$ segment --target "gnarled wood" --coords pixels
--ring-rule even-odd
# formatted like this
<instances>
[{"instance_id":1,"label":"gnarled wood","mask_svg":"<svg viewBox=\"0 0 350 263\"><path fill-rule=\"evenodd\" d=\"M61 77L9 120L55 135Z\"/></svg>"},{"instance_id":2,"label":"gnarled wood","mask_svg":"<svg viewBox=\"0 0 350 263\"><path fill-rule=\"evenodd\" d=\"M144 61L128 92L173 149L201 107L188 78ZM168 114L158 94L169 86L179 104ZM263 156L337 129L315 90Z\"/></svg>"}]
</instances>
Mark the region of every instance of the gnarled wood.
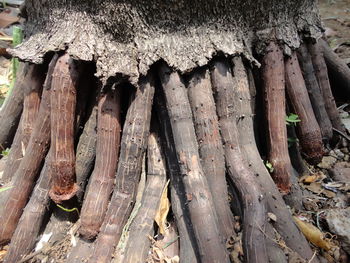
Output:
<instances>
[{"instance_id":1,"label":"gnarled wood","mask_svg":"<svg viewBox=\"0 0 350 263\"><path fill-rule=\"evenodd\" d=\"M296 53L294 51L291 57L287 58L285 62L286 82L287 93L291 103L294 114L295 113L299 116L300 122L296 124L297 126L297 132L301 147L306 159L313 164L318 164L322 160L323 152L323 148L321 132L313 111L313 110L307 91L303 77L301 72Z\"/></svg>"},{"instance_id":2,"label":"gnarled wood","mask_svg":"<svg viewBox=\"0 0 350 263\"><path fill-rule=\"evenodd\" d=\"M272 177L280 190L285 193L288 193L291 185L290 181L291 171L291 164L288 151L286 123L285 118L286 118L285 89L285 74L283 57L283 53L280 47L275 42L271 41L266 49L266 53L262 60L262 74L264 94L265 109L265 113L267 124L268 161L272 164L273 168Z\"/></svg>"},{"instance_id":3,"label":"gnarled wood","mask_svg":"<svg viewBox=\"0 0 350 263\"><path fill-rule=\"evenodd\" d=\"M199 249L201 262L228 262L228 255L226 251L223 237L219 230L218 220L209 186L200 163L197 140L192 119L192 114L186 89L178 73L174 72L167 65L160 65L159 74L164 93L174 139L175 147L179 161L180 169L185 188L191 219Z\"/></svg>"},{"instance_id":4,"label":"gnarled wood","mask_svg":"<svg viewBox=\"0 0 350 263\"><path fill-rule=\"evenodd\" d=\"M265 225L267 221L266 216L266 201L261 198L262 192L256 180L256 176L247 168L247 163L244 159L240 148L236 123L240 120L236 118L234 109L235 99L233 90L234 84L231 71L227 62L223 60L216 60L211 71L212 83L216 98L218 116L222 139L223 139L227 171L234 184L239 197L239 201L243 211L243 243L245 259L249 262L267 262L268 260L264 233L260 230L265 230Z\"/></svg>"},{"instance_id":5,"label":"gnarled wood","mask_svg":"<svg viewBox=\"0 0 350 263\"><path fill-rule=\"evenodd\" d=\"M120 120L120 89L118 88L107 92L100 97L98 105L97 128L97 135L96 158L94 170L90 178L88 187L83 204L80 218L81 220L81 225L79 232L82 236L88 239L92 239L96 236L103 221L107 208L109 199L111 194L118 162L118 154L119 150L121 125Z\"/></svg>"},{"instance_id":6,"label":"gnarled wood","mask_svg":"<svg viewBox=\"0 0 350 263\"><path fill-rule=\"evenodd\" d=\"M315 74L324 100L327 113L334 128L339 129L337 130L343 131L344 129L340 119L336 104L332 93L329 81L327 68L323 54L322 48L319 42L314 44L308 43L308 49L311 55L312 60L315 71Z\"/></svg>"},{"instance_id":7,"label":"gnarled wood","mask_svg":"<svg viewBox=\"0 0 350 263\"><path fill-rule=\"evenodd\" d=\"M93 255L90 262L110 262L114 249L120 238L124 226L132 210L138 182L140 177L142 158L144 152L147 144L147 139L149 131L154 91L154 83L152 77L148 76L140 80L136 95L128 110L123 130L120 154L117 172L117 181L104 221L100 229L100 232L96 240Z\"/></svg>"},{"instance_id":8,"label":"gnarled wood","mask_svg":"<svg viewBox=\"0 0 350 263\"><path fill-rule=\"evenodd\" d=\"M305 82L306 87L308 91L309 96L315 116L320 127L323 140L327 143L333 136L332 124L328 116L322 94L316 77L314 68L311 57L308 51L307 46L303 43L299 48L297 53Z\"/></svg>"},{"instance_id":9,"label":"gnarled wood","mask_svg":"<svg viewBox=\"0 0 350 263\"><path fill-rule=\"evenodd\" d=\"M0 213L0 219L4 226L0 229L0 244L3 244L9 241L17 225L19 218L32 190L38 172L45 156L46 155L50 140L50 114L51 76L58 57L54 56L50 63L47 76L44 85L43 92L37 119L25 154L15 175L14 174L13 186L10 190Z\"/></svg>"},{"instance_id":10,"label":"gnarled wood","mask_svg":"<svg viewBox=\"0 0 350 263\"><path fill-rule=\"evenodd\" d=\"M128 240L125 251L125 256L122 262L137 263L141 263L146 262L151 245L150 237L154 236L154 219L159 206L161 195L166 183L166 175L164 155L160 147L159 136L154 132L150 134L148 141L148 166L146 186L145 187L142 198L141 205L130 227Z\"/></svg>"},{"instance_id":11,"label":"gnarled wood","mask_svg":"<svg viewBox=\"0 0 350 263\"><path fill-rule=\"evenodd\" d=\"M51 157L50 170L53 174L52 177L53 183L49 193L52 200L57 203L70 199L77 192L78 188L75 182L75 175L74 130L75 113L76 101L76 89L79 76L78 70L72 58L67 54L65 54L58 59L52 76L51 99L51 133L52 153Z\"/></svg>"},{"instance_id":12,"label":"gnarled wood","mask_svg":"<svg viewBox=\"0 0 350 263\"><path fill-rule=\"evenodd\" d=\"M234 219L228 203L228 198L225 163L224 152L219 129L219 125L211 86L210 76L208 70L204 68L205 69L200 69L190 75L188 87L188 95L194 119L195 129L199 146L199 152L204 173L207 179L212 194L216 212L217 212L220 230L226 240L234 233Z\"/></svg>"}]
</instances>

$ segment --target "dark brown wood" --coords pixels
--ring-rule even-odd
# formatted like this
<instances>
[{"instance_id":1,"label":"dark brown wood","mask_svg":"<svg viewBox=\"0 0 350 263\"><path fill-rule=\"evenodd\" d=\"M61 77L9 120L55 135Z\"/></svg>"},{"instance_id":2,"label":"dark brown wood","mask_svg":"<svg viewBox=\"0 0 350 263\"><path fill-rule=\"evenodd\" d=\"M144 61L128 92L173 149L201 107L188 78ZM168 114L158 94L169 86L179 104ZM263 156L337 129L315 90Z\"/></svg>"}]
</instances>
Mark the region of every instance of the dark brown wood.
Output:
<instances>
[{"instance_id":1,"label":"dark brown wood","mask_svg":"<svg viewBox=\"0 0 350 263\"><path fill-rule=\"evenodd\" d=\"M80 218L81 222L81 226L79 230L80 234L87 239L93 239L98 233L103 221L111 194L115 178L115 175L118 162L118 155L120 143L120 133L121 129L120 116L120 88L113 89L104 94L100 97L98 105L97 128L97 135L96 158L94 170L89 181L87 192L86 192L83 204Z\"/></svg>"},{"instance_id":2,"label":"dark brown wood","mask_svg":"<svg viewBox=\"0 0 350 263\"><path fill-rule=\"evenodd\" d=\"M77 66L68 54L63 54L58 60L52 75L51 100L51 137L52 151L50 167L50 172L52 172L52 186L49 193L52 200L57 203L61 203L63 200L67 200L74 196L78 189L76 184L75 171L74 134L74 128L76 101L76 89L79 76Z\"/></svg>"},{"instance_id":3,"label":"dark brown wood","mask_svg":"<svg viewBox=\"0 0 350 263\"><path fill-rule=\"evenodd\" d=\"M210 76L208 70L203 68L191 74L188 86L188 95L194 119L195 129L199 146L199 152L204 173L207 179L212 194L216 212L217 212L220 230L226 241L234 232L234 219L229 207L225 165L224 151L220 134L218 119L214 99L212 92Z\"/></svg>"},{"instance_id":4,"label":"dark brown wood","mask_svg":"<svg viewBox=\"0 0 350 263\"><path fill-rule=\"evenodd\" d=\"M139 208L136 216L130 226L129 236L125 250L123 262L136 263L141 263L146 262L151 246L151 241L149 237L154 237L154 219L158 209L162 193L166 183L166 173L164 156L160 146L159 138L157 133L152 132L148 139L148 149L147 156L148 164L147 179L145 188L143 194L140 208Z\"/></svg>"},{"instance_id":5,"label":"dark brown wood","mask_svg":"<svg viewBox=\"0 0 350 263\"><path fill-rule=\"evenodd\" d=\"M343 88L348 95L349 97L350 95L350 69L346 63L334 52L325 40L321 39L319 39L319 43L323 50L323 53L326 64L329 71L339 82L341 84L341 88Z\"/></svg>"},{"instance_id":6,"label":"dark brown wood","mask_svg":"<svg viewBox=\"0 0 350 263\"><path fill-rule=\"evenodd\" d=\"M193 227L191 223L187 200L185 190L181 176L178 158L176 154L175 145L172 133L171 126L165 103L164 95L161 89L156 89L156 110L158 117L161 134L162 149L164 150L167 166L167 174L169 174L170 180L170 185L171 207L174 214L179 234L179 239L180 247L183 247L187 249L180 249L180 257L183 262L191 262L196 263L199 259L199 251L195 236Z\"/></svg>"},{"instance_id":7,"label":"dark brown wood","mask_svg":"<svg viewBox=\"0 0 350 263\"><path fill-rule=\"evenodd\" d=\"M308 49L311 55L312 60L315 71L315 74L324 100L327 113L334 128L339 129L337 130L343 131L344 129L340 119L336 104L331 90L328 74L327 68L323 54L323 49L319 42L314 44L310 43L308 45Z\"/></svg>"},{"instance_id":8,"label":"dark brown wood","mask_svg":"<svg viewBox=\"0 0 350 263\"><path fill-rule=\"evenodd\" d=\"M28 70L27 74L32 78L26 78L26 82L23 86L24 98L24 104L20 122L17 129L15 137L13 141L4 172L2 182L9 182L15 173L22 159L28 144L35 122L37 118L37 114L39 109L41 93L44 77L43 79L44 74L41 69L41 66L33 65L28 65Z\"/></svg>"},{"instance_id":9,"label":"dark brown wood","mask_svg":"<svg viewBox=\"0 0 350 263\"><path fill-rule=\"evenodd\" d=\"M51 183L51 173L47 170L49 169L50 153L48 153L42 170L41 171L40 175L29 201L25 208L12 237L10 245L3 263L8 263L17 262L32 251L34 247L41 228L44 217L48 213L49 195L49 191Z\"/></svg>"},{"instance_id":10,"label":"dark brown wood","mask_svg":"<svg viewBox=\"0 0 350 263\"><path fill-rule=\"evenodd\" d=\"M218 219L216 214L215 207L209 186L200 163L197 140L194 128L193 118L186 89L179 74L175 72L164 64L159 67L159 75L164 92L177 154L179 160L180 170L185 188L189 210L199 250L201 262L228 262L228 254L225 248L224 238L219 231Z\"/></svg>"},{"instance_id":11,"label":"dark brown wood","mask_svg":"<svg viewBox=\"0 0 350 263\"><path fill-rule=\"evenodd\" d=\"M36 177L41 166L43 160L47 152L50 140L50 113L51 77L57 58L55 55L49 66L48 73L44 85L42 97L36 122L25 154L13 179L13 188L10 189L0 213L0 219L4 226L0 229L0 244L4 244L10 240L20 217L34 186Z\"/></svg>"},{"instance_id":12,"label":"dark brown wood","mask_svg":"<svg viewBox=\"0 0 350 263\"><path fill-rule=\"evenodd\" d=\"M11 93L4 103L0 109L0 151L4 150L11 145L14 136L20 120L21 114L23 107L23 102L24 98L23 93L23 88L25 76L30 64L20 63L16 78L16 82Z\"/></svg>"},{"instance_id":13,"label":"dark brown wood","mask_svg":"<svg viewBox=\"0 0 350 263\"><path fill-rule=\"evenodd\" d=\"M97 113L98 111L97 100L95 97L91 103L88 115L89 116L84 126L84 128L79 140L76 151L76 156L75 169L77 184L79 188L76 194L79 202L83 202L83 197L88 177L93 168L96 152L97 130Z\"/></svg>"},{"instance_id":14,"label":"dark brown wood","mask_svg":"<svg viewBox=\"0 0 350 263\"><path fill-rule=\"evenodd\" d=\"M138 183L140 178L142 158L146 148L149 131L152 105L154 92L154 83L152 77L148 76L141 79L138 86L135 97L128 110L123 130L119 160L117 172L117 181L104 221L100 229L100 232L96 240L93 255L90 262L110 262L114 249L120 238L124 226L132 210Z\"/></svg>"},{"instance_id":15,"label":"dark brown wood","mask_svg":"<svg viewBox=\"0 0 350 263\"><path fill-rule=\"evenodd\" d=\"M323 147L321 131L314 113L300 68L296 53L294 51L291 56L287 58L285 62L286 84L287 93L294 113L298 115L301 121L296 124L298 137L305 159L312 164L318 164L322 160L323 154Z\"/></svg>"},{"instance_id":16,"label":"dark brown wood","mask_svg":"<svg viewBox=\"0 0 350 263\"><path fill-rule=\"evenodd\" d=\"M314 113L320 127L323 140L327 143L333 136L332 124L328 116L322 94L316 78L315 72L310 54L308 51L306 44L303 43L299 48L297 53L300 65L302 71L306 86L312 106Z\"/></svg>"},{"instance_id":17,"label":"dark brown wood","mask_svg":"<svg viewBox=\"0 0 350 263\"><path fill-rule=\"evenodd\" d=\"M243 245L245 258L247 262L268 262L265 238L264 233L260 230L264 230L267 221L266 214L266 201L261 198L262 192L256 180L256 176L248 169L247 163L244 159L240 148L236 123L240 118L236 119L234 107L235 103L234 88L234 84L231 71L227 62L223 60L216 60L211 71L212 83L215 94L221 134L224 144L225 158L228 175L233 182L239 197L239 202L243 211ZM235 85L235 88L239 89L241 85Z\"/></svg>"},{"instance_id":18,"label":"dark brown wood","mask_svg":"<svg viewBox=\"0 0 350 263\"><path fill-rule=\"evenodd\" d=\"M288 152L286 121L285 122L286 114L285 73L284 66L283 53L280 47L272 41L269 44L266 49L266 53L262 60L262 74L264 95L265 113L267 124L267 135L268 157L268 161L272 164L273 168L272 177L281 192L288 193L291 185L290 181L291 171L291 164Z\"/></svg>"},{"instance_id":19,"label":"dark brown wood","mask_svg":"<svg viewBox=\"0 0 350 263\"><path fill-rule=\"evenodd\" d=\"M240 88L234 90L236 99L235 108L236 118L241 120L237 124L240 145L243 153L248 162L249 166L254 172L262 190L262 198L266 199L268 206L267 211L276 215L277 221L271 224L267 224L266 229L266 234L271 237L275 235L274 227L285 241L288 247L295 251L304 258L308 260L313 256L313 252L305 238L301 233L294 223L291 214L287 208L278 190L264 164L258 150L254 134L253 115L252 109L248 107L250 101L248 92L247 81L244 81L244 68L239 57L234 57L234 78L240 75ZM278 263L286 261L284 253L276 243L267 237L265 240L268 251L269 262L274 262ZM249 90L255 90L255 82L249 81ZM318 262L317 257L311 262ZM244 114L245 118L239 118ZM242 101L238 100L242 97Z\"/></svg>"}]
</instances>

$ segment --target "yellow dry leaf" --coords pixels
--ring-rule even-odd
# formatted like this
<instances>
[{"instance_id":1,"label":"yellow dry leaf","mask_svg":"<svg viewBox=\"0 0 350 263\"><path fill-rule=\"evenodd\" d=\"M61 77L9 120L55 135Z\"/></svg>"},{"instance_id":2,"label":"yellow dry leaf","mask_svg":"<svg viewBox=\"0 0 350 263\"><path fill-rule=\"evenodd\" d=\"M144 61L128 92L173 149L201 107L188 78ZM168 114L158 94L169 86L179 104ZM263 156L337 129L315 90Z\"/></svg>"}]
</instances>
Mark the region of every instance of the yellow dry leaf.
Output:
<instances>
[{"instance_id":1,"label":"yellow dry leaf","mask_svg":"<svg viewBox=\"0 0 350 263\"><path fill-rule=\"evenodd\" d=\"M303 183L311 183L315 182L318 178L318 175L310 175L303 178Z\"/></svg>"},{"instance_id":2,"label":"yellow dry leaf","mask_svg":"<svg viewBox=\"0 0 350 263\"><path fill-rule=\"evenodd\" d=\"M168 188L169 180L168 180L162 192L160 203L158 210L155 217L155 220L159 227L159 230L160 234L164 235L165 234L166 220L170 207L170 202L168 199Z\"/></svg>"},{"instance_id":3,"label":"yellow dry leaf","mask_svg":"<svg viewBox=\"0 0 350 263\"><path fill-rule=\"evenodd\" d=\"M302 220L295 216L293 216L294 220L298 226L301 231L307 239L309 241L316 246L323 249L327 250L327 251L331 249L333 245L332 244L329 240L325 239L325 235L318 228L311 224L307 222L302 221Z\"/></svg>"}]
</instances>

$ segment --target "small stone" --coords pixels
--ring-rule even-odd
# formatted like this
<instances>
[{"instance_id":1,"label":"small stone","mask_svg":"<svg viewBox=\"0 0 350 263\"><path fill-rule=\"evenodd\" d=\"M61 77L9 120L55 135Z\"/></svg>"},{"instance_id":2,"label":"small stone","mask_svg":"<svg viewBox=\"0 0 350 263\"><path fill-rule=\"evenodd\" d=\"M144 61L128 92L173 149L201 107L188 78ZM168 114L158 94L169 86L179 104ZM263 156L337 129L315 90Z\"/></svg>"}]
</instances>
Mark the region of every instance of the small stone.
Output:
<instances>
[{"instance_id":1,"label":"small stone","mask_svg":"<svg viewBox=\"0 0 350 263\"><path fill-rule=\"evenodd\" d=\"M339 149L335 149L334 151L336 155L339 159L343 159L345 156L345 154L341 151Z\"/></svg>"},{"instance_id":2,"label":"small stone","mask_svg":"<svg viewBox=\"0 0 350 263\"><path fill-rule=\"evenodd\" d=\"M334 166L329 172L333 180L338 181L346 182L350 182L350 164L347 162L339 162L334 165ZM345 156L349 157L348 155Z\"/></svg>"},{"instance_id":3,"label":"small stone","mask_svg":"<svg viewBox=\"0 0 350 263\"><path fill-rule=\"evenodd\" d=\"M322 161L319 165L318 163L318 167L325 169L330 169L336 162L337 160L338 159L332 156L326 156L324 157L323 157ZM333 151L334 155L336 154Z\"/></svg>"}]
</instances>

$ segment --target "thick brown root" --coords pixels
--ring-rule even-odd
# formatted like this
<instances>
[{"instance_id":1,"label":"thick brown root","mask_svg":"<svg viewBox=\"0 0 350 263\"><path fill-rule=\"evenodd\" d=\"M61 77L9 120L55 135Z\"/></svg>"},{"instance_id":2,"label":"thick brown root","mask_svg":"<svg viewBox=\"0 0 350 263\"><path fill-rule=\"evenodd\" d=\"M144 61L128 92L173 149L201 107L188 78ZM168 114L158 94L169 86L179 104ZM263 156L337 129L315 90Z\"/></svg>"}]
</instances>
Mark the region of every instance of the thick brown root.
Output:
<instances>
[{"instance_id":1,"label":"thick brown root","mask_svg":"<svg viewBox=\"0 0 350 263\"><path fill-rule=\"evenodd\" d=\"M148 139L148 166L146 186L145 187L142 198L141 205L138 210L136 217L134 218L129 231L129 236L125 251L125 255L123 262L133 263L138 262L146 262L151 245L150 237L154 236L154 229L153 225L157 210L159 206L161 196L166 183L166 173L164 156L160 147L159 136L155 133L151 133Z\"/></svg>"},{"instance_id":2,"label":"thick brown root","mask_svg":"<svg viewBox=\"0 0 350 263\"><path fill-rule=\"evenodd\" d=\"M332 125L327 113L324 102L323 98L315 73L314 68L311 57L305 44L301 44L300 48L298 50L298 55L300 66L302 70L303 75L310 99L314 113L320 127L323 140L327 143L332 139L333 135Z\"/></svg>"},{"instance_id":3,"label":"thick brown root","mask_svg":"<svg viewBox=\"0 0 350 263\"><path fill-rule=\"evenodd\" d=\"M57 59L56 55L52 60L49 66L47 77L44 84L43 92L37 119L25 154L15 175L12 183L13 187L10 189L3 206L0 215L0 219L4 226L0 229L0 244L7 243L11 238L16 228L17 224L31 192L37 175L43 160L47 152L50 140L50 114L51 76Z\"/></svg>"},{"instance_id":4,"label":"thick brown root","mask_svg":"<svg viewBox=\"0 0 350 263\"><path fill-rule=\"evenodd\" d=\"M91 177L89 183L82 209L80 218L81 220L81 226L79 232L82 236L88 239L94 238L98 233L106 212L113 185L115 178L115 173L118 161L118 154L119 150L121 125L120 120L120 88L116 90L111 90L106 94L102 95L99 100L98 109L97 132L97 142L95 167Z\"/></svg>"},{"instance_id":5,"label":"thick brown root","mask_svg":"<svg viewBox=\"0 0 350 263\"><path fill-rule=\"evenodd\" d=\"M188 94L193 114L196 133L199 146L199 151L204 173L207 179L213 198L221 232L226 240L234 233L234 219L231 211L230 210L227 198L228 195L226 177L224 151L220 134L218 119L214 100L212 92L210 77L209 73L207 69L201 69L191 75L188 86Z\"/></svg>"},{"instance_id":6,"label":"thick brown root","mask_svg":"<svg viewBox=\"0 0 350 263\"><path fill-rule=\"evenodd\" d=\"M27 74L26 83L23 83L24 95L24 102L23 111L20 122L17 129L15 137L11 146L11 150L4 171L2 181L5 182L9 182L15 173L22 159L28 144L35 122L37 118L37 114L39 109L42 86L44 81L43 77L42 66L34 65L29 65L27 69Z\"/></svg>"},{"instance_id":7,"label":"thick brown root","mask_svg":"<svg viewBox=\"0 0 350 263\"><path fill-rule=\"evenodd\" d=\"M266 202L262 197L262 193L260 188L256 181L256 176L247 168L247 164L243 157L239 144L238 132L236 124L239 119L236 119L234 107L234 91L233 93L234 84L231 71L227 62L219 60L214 63L211 73L212 82L216 97L217 109L222 139L223 139L225 155L227 171L234 184L239 197L243 212L243 243L245 258L248 262L267 262L268 260L264 233L265 225L267 221L266 216Z\"/></svg>"},{"instance_id":8,"label":"thick brown root","mask_svg":"<svg viewBox=\"0 0 350 263\"><path fill-rule=\"evenodd\" d=\"M308 44L308 49L311 55L312 60L315 71L315 74L323 96L327 113L334 128L338 130L343 131L344 129L340 119L336 104L331 90L328 74L327 68L320 43L319 42L314 44Z\"/></svg>"},{"instance_id":9,"label":"thick brown root","mask_svg":"<svg viewBox=\"0 0 350 263\"><path fill-rule=\"evenodd\" d=\"M305 156L306 160L313 164L318 164L322 160L323 154L323 148L321 132L313 111L302 74L299 65L296 53L294 51L291 57L286 59L285 63L286 79L286 85L288 96L290 100L293 111L295 113L299 116L300 122L296 124L298 136L302 150Z\"/></svg>"},{"instance_id":10,"label":"thick brown root","mask_svg":"<svg viewBox=\"0 0 350 263\"><path fill-rule=\"evenodd\" d=\"M128 110L123 130L120 154L117 173L117 179L116 186L114 191L103 223L100 229L100 232L95 242L95 248L90 262L110 262L114 249L120 238L124 226L132 210L137 186L140 177L142 158L146 148L149 131L154 91L154 83L152 78L148 76L140 80L139 86L136 92L136 96L132 102Z\"/></svg>"},{"instance_id":11,"label":"thick brown root","mask_svg":"<svg viewBox=\"0 0 350 263\"><path fill-rule=\"evenodd\" d=\"M272 166L272 177L281 192L288 193L291 185L290 181L291 171L291 164L288 151L286 123L285 118L286 118L285 87L285 74L283 57L283 53L280 47L275 42L270 42L266 50L266 53L262 61L262 73L264 93L265 112L267 124L268 159Z\"/></svg>"},{"instance_id":12,"label":"thick brown root","mask_svg":"<svg viewBox=\"0 0 350 263\"><path fill-rule=\"evenodd\" d=\"M79 75L75 64L68 54L65 54L58 59L52 76L51 95L51 137L52 151L50 167L50 172L52 172L53 185L52 186L49 193L52 200L57 203L67 200L74 196L78 189L78 187L75 182L75 167L74 138L74 128L76 101L76 91Z\"/></svg>"},{"instance_id":13,"label":"thick brown root","mask_svg":"<svg viewBox=\"0 0 350 263\"><path fill-rule=\"evenodd\" d=\"M179 237L179 242L181 247L185 247L187 249L180 249L180 257L183 262L191 262L196 263L199 259L198 245L195 239L194 230L190 220L190 218L186 195L181 176L178 159L174 145L175 145L171 129L169 117L164 100L164 95L160 89L156 89L156 110L161 130L162 149L164 149L167 165L167 169L170 179L170 188L172 212L174 213L177 227L178 227Z\"/></svg>"},{"instance_id":14,"label":"thick brown root","mask_svg":"<svg viewBox=\"0 0 350 263\"><path fill-rule=\"evenodd\" d=\"M344 89L348 95L349 98L350 96L350 69L346 63L332 50L325 40L321 39L318 41L322 48L325 61L327 65L327 67L331 75L332 74L338 80L341 85L341 88L345 88Z\"/></svg>"}]
</instances>

